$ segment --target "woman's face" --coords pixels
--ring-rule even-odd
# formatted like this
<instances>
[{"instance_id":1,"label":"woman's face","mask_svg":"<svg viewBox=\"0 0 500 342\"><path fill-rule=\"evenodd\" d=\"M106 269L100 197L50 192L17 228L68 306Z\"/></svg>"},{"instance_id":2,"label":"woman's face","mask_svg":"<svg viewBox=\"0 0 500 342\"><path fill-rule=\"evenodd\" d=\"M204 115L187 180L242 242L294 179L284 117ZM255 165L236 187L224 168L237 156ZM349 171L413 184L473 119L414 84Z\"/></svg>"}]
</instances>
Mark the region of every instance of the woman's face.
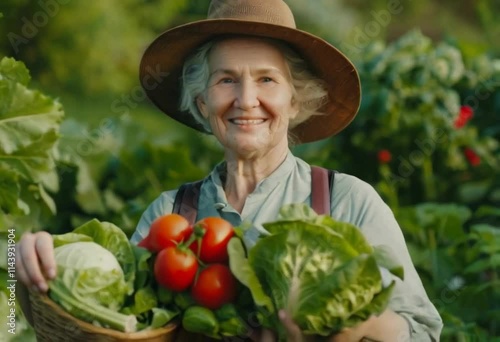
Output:
<instances>
[{"instance_id":1,"label":"woman's face","mask_svg":"<svg viewBox=\"0 0 500 342\"><path fill-rule=\"evenodd\" d=\"M262 154L277 148L288 149L288 143L287 136L289 120L297 115L298 110L292 99L292 88L288 68L282 52L271 43L261 40L249 38L226 39L216 44L212 49L209 56L209 66L210 74L206 92L197 99L198 106L203 116L209 120L213 133L226 149L239 155L248 155L258 152Z\"/></svg>"}]
</instances>

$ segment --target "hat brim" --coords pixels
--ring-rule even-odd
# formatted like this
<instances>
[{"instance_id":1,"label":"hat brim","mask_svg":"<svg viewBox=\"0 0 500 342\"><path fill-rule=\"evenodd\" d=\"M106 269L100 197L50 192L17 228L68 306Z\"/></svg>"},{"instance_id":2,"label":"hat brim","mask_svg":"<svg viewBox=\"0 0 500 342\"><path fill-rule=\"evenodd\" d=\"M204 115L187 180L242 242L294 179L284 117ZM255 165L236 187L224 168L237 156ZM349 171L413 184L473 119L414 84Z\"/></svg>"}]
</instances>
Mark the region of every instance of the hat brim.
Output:
<instances>
[{"instance_id":1,"label":"hat brim","mask_svg":"<svg viewBox=\"0 0 500 342\"><path fill-rule=\"evenodd\" d=\"M325 80L328 88L329 101L323 111L325 115L315 115L292 129L292 133L302 143L320 140L336 134L346 127L354 118L359 108L361 96L361 90L359 76L352 62L337 49L323 39L301 30L266 23L228 19L208 19L194 22L176 27L163 33L154 40L145 51L140 64L140 81L147 95L156 106L169 116L178 121L201 132L205 131L201 125L188 113L178 110L181 93L181 85L180 81L183 64L188 56L199 46L215 37L228 34L271 38L281 40L287 43L299 53L310 65L317 76Z\"/></svg>"}]
</instances>

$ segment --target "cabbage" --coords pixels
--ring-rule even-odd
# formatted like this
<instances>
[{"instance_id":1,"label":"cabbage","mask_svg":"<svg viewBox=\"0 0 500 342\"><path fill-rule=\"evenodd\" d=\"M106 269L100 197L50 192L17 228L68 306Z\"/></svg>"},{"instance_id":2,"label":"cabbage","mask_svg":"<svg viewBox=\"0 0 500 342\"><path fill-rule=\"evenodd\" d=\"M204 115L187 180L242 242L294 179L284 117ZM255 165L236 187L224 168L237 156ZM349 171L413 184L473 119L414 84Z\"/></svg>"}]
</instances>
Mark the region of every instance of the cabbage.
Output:
<instances>
[{"instance_id":1,"label":"cabbage","mask_svg":"<svg viewBox=\"0 0 500 342\"><path fill-rule=\"evenodd\" d=\"M276 330L282 340L286 336L276 314L278 309L285 309L306 335L316 335L327 336L337 333L343 328L353 326L385 310L394 284L393 279L385 288L380 267L386 267L392 274L402 277L402 266L391 264L390 252L386 250L379 251L370 246L358 228L347 223L338 222L327 216L318 216L306 205L291 205L283 208L278 221L263 225L270 234L259 239L253 248L249 250L247 259L241 241L234 239L230 241L229 249L231 270L239 280L251 290L254 301L260 310L259 316L263 326Z\"/></svg>"},{"instance_id":2,"label":"cabbage","mask_svg":"<svg viewBox=\"0 0 500 342\"><path fill-rule=\"evenodd\" d=\"M103 306L118 311L124 303L127 287L124 279L124 275L120 265L112 253L94 242L77 242L55 248L54 252L58 270L58 276L52 287L61 282L59 286L63 286L70 290L75 297L84 298L86 302Z\"/></svg>"},{"instance_id":3,"label":"cabbage","mask_svg":"<svg viewBox=\"0 0 500 342\"><path fill-rule=\"evenodd\" d=\"M54 237L55 253L55 258L57 266L57 277L49 283L49 296L73 316L92 323L126 332L137 331L137 318L133 315L127 315L120 313L128 294L133 293L133 281L135 277L135 257L125 234L117 227L109 223L92 220L70 233Z\"/></svg>"},{"instance_id":4,"label":"cabbage","mask_svg":"<svg viewBox=\"0 0 500 342\"><path fill-rule=\"evenodd\" d=\"M90 238L96 243L100 245L112 253L116 258L124 272L124 277L128 287L128 294L132 294L134 291L134 283L136 275L136 261L132 247L126 235L121 228L109 222L101 222L96 219L93 219L73 230L73 234L85 235Z\"/></svg>"}]
</instances>

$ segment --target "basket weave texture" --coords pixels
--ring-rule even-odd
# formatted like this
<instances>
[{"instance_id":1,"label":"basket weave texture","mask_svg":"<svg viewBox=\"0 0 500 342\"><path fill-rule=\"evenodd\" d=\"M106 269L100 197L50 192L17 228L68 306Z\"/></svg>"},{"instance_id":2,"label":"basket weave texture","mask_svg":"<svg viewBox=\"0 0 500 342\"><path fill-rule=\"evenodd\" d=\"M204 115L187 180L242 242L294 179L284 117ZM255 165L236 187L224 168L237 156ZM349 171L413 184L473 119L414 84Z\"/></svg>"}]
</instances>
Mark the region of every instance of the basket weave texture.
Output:
<instances>
[{"instance_id":1,"label":"basket weave texture","mask_svg":"<svg viewBox=\"0 0 500 342\"><path fill-rule=\"evenodd\" d=\"M176 335L178 331L178 324L174 323L170 323L164 327L152 330L132 333L126 333L110 329L102 328L76 318L67 313L47 296L30 292L30 301L34 324L34 328L38 342L65 342L69 341L74 342L78 341L107 342L129 341L140 342L165 342L176 341Z\"/></svg>"}]
</instances>

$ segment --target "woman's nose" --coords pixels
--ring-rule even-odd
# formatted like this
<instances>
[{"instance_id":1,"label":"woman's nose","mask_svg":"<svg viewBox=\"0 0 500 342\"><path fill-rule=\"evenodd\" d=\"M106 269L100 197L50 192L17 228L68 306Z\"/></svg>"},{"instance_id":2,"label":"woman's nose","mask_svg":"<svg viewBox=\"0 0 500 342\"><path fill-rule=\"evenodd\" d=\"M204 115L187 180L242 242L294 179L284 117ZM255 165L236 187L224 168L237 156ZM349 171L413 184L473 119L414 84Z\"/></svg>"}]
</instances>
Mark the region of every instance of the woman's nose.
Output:
<instances>
[{"instance_id":1,"label":"woman's nose","mask_svg":"<svg viewBox=\"0 0 500 342\"><path fill-rule=\"evenodd\" d=\"M260 103L258 97L258 87L254 82L250 81L242 81L239 85L239 90L237 96L235 100L235 106L241 109L246 110L257 107Z\"/></svg>"}]
</instances>

